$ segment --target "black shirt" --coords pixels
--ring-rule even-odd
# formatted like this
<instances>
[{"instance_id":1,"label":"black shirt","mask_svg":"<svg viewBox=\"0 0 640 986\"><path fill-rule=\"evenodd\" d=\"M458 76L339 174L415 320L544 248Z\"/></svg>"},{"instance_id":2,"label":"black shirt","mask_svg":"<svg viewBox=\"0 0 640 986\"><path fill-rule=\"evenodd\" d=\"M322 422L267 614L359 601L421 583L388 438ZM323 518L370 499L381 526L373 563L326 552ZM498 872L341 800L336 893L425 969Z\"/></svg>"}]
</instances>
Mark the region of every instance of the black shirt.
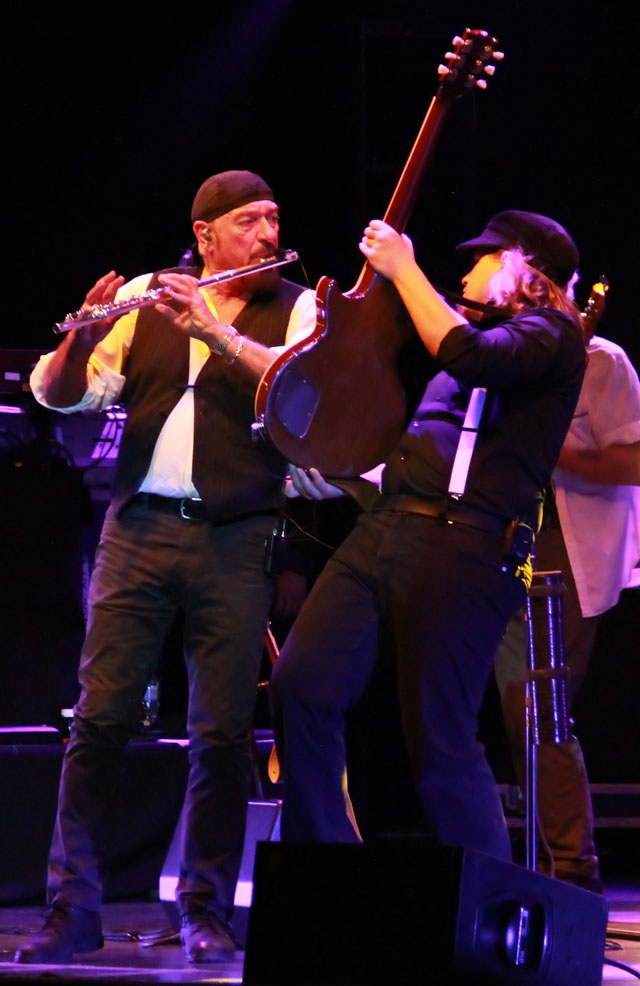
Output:
<instances>
[{"instance_id":1,"label":"black shirt","mask_svg":"<svg viewBox=\"0 0 640 986\"><path fill-rule=\"evenodd\" d=\"M575 410L586 365L585 346L580 328L572 319L555 309L534 308L487 328L480 328L467 324L453 328L441 342L436 359L442 370L429 382L415 415L383 472L382 489L384 493L412 493L431 499L446 496L458 441L472 387L487 387L487 397L464 496L466 505L501 516L535 518L544 487L548 483Z\"/></svg>"}]
</instances>

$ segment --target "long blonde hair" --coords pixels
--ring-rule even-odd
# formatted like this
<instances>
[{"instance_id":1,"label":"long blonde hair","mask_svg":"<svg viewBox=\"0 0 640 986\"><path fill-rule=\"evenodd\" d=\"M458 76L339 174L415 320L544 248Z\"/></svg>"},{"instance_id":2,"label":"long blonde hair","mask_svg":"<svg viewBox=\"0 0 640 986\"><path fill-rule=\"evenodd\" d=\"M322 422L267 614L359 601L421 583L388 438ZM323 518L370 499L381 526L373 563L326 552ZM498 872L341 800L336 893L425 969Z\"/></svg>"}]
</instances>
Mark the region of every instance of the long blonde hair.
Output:
<instances>
[{"instance_id":1,"label":"long blonde hair","mask_svg":"<svg viewBox=\"0 0 640 986\"><path fill-rule=\"evenodd\" d=\"M565 288L561 288L543 273L530 265L527 257L520 247L515 247L501 252L502 268L491 277L489 286L491 299L496 305L507 308L514 314L533 307L550 307L562 311L576 321L578 325L582 324L579 311L573 299L573 277Z\"/></svg>"}]
</instances>

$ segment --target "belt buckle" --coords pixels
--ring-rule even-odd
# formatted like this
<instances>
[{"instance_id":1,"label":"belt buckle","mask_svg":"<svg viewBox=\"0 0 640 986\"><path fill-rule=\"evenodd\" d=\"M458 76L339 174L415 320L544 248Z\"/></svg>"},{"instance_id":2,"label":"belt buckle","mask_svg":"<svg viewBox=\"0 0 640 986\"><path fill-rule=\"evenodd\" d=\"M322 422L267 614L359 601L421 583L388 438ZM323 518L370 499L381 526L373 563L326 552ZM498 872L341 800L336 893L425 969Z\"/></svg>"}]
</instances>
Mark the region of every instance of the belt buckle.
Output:
<instances>
[{"instance_id":1,"label":"belt buckle","mask_svg":"<svg viewBox=\"0 0 640 986\"><path fill-rule=\"evenodd\" d=\"M195 518L187 512L185 508L191 502L190 498L181 498L179 502L179 513L181 518L185 520L191 520Z\"/></svg>"}]
</instances>

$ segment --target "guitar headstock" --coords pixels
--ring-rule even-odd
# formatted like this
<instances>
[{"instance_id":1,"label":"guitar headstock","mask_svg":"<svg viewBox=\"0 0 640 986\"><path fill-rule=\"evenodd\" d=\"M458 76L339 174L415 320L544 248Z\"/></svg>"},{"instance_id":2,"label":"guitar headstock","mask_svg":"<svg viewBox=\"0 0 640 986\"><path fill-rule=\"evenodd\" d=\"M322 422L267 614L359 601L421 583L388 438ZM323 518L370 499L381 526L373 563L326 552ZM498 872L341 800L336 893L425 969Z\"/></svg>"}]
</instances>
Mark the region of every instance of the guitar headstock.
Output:
<instances>
[{"instance_id":1,"label":"guitar headstock","mask_svg":"<svg viewBox=\"0 0 640 986\"><path fill-rule=\"evenodd\" d=\"M503 53L496 50L497 40L485 31L473 30L466 28L462 37L455 37L452 42L453 51L445 53L446 63L437 67L440 80L438 95L451 100L457 99L475 87L482 89L487 87L487 79L493 75L496 67L495 63L501 61L504 57Z\"/></svg>"},{"instance_id":2,"label":"guitar headstock","mask_svg":"<svg viewBox=\"0 0 640 986\"><path fill-rule=\"evenodd\" d=\"M595 333L598 325L604 313L606 306L606 294L610 286L608 278L603 274L592 286L590 294L584 309L580 312L583 329L588 342Z\"/></svg>"}]
</instances>

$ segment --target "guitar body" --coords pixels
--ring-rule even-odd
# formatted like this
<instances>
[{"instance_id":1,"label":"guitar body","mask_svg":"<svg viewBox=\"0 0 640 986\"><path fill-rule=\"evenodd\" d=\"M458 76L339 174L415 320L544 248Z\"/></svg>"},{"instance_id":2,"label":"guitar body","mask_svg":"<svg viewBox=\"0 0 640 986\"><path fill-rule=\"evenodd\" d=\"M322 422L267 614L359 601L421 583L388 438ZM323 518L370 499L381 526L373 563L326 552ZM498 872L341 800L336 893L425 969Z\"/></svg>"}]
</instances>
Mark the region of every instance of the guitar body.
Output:
<instances>
[{"instance_id":1,"label":"guitar body","mask_svg":"<svg viewBox=\"0 0 640 986\"><path fill-rule=\"evenodd\" d=\"M430 360L413 327L394 287L384 278L375 275L366 293L342 293L335 281L323 277L317 285L318 320L313 335L276 359L263 377L256 396L256 414L258 421L268 420L268 437L288 460L302 467L315 467L329 477L344 478L357 476L384 461L397 443L426 384Z\"/></svg>"}]
</instances>

